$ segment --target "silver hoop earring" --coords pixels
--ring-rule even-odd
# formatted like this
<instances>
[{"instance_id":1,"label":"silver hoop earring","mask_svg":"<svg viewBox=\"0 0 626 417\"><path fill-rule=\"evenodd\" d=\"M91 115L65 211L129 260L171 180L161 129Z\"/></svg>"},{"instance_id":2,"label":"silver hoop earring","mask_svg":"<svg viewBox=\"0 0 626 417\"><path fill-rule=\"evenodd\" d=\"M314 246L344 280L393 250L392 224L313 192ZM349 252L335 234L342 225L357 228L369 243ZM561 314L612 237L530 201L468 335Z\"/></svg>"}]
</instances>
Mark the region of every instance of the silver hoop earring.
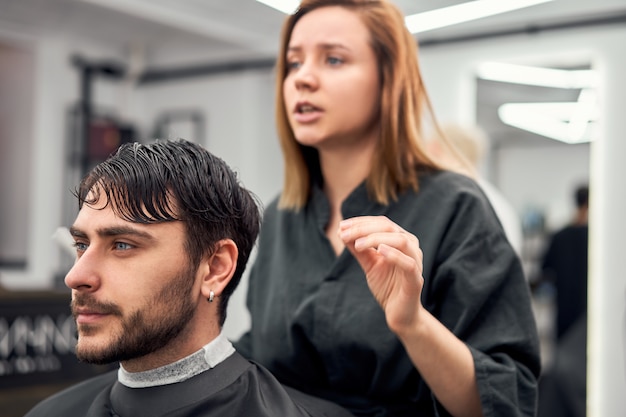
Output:
<instances>
[{"instance_id":1,"label":"silver hoop earring","mask_svg":"<svg viewBox=\"0 0 626 417\"><path fill-rule=\"evenodd\" d=\"M209 294L208 302L213 302L215 294L212 290L211 290Z\"/></svg>"}]
</instances>

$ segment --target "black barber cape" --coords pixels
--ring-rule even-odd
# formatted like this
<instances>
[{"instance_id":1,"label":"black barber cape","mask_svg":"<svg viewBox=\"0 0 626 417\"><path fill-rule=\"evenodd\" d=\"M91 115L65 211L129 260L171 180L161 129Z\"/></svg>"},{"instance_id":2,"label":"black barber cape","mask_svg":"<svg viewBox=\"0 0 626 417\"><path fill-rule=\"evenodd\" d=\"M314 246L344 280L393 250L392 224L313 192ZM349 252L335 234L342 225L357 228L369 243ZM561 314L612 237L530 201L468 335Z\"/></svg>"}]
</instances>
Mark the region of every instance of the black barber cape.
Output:
<instances>
[{"instance_id":1,"label":"black barber cape","mask_svg":"<svg viewBox=\"0 0 626 417\"><path fill-rule=\"evenodd\" d=\"M245 359L239 354L235 352L220 364L187 380L173 384L143 388L129 388L117 381L117 370L90 379L67 389L43 401L30 411L25 417L155 417L159 416L178 417L222 416L226 417L251 416L284 416L288 417L309 416L349 417L353 415L333 403L312 397L281 385L266 369Z\"/></svg>"}]
</instances>

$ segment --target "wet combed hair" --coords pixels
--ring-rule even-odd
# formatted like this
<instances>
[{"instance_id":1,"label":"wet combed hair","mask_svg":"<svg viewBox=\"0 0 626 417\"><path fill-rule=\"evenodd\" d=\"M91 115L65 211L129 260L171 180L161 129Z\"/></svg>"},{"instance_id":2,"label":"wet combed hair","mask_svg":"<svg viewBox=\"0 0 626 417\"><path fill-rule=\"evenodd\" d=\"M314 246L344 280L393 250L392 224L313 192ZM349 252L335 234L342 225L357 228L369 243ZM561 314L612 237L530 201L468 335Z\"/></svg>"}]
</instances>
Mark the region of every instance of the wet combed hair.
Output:
<instances>
[{"instance_id":1,"label":"wet combed hair","mask_svg":"<svg viewBox=\"0 0 626 417\"><path fill-rule=\"evenodd\" d=\"M220 297L219 312L222 326L225 320L228 300L240 280L260 229L260 206L255 196L241 185L236 175L225 162L199 145L183 140L171 141L159 141L149 144L130 143L122 145L117 152L91 170L81 182L75 193L81 209L84 204L93 204L103 196L117 216L131 222L144 224L177 221L184 223L187 236L185 246L191 265L198 266L202 258L213 253L219 240L230 237L238 247L238 256L235 274Z\"/></svg>"},{"instance_id":2,"label":"wet combed hair","mask_svg":"<svg viewBox=\"0 0 626 417\"><path fill-rule=\"evenodd\" d=\"M282 29L279 54L276 65L276 122L285 165L284 184L280 205L284 208L298 210L305 205L309 197L312 183L320 176L318 151L313 148L300 145L295 138L289 122L283 98L283 83L288 73L286 55L293 30L300 18L319 7L340 6L356 13L370 32L370 42L377 59L381 86L380 121L380 138L370 174L367 179L367 186L371 197L380 203L386 204L395 199L399 193L408 189L418 190L418 177L416 168L427 170L440 169L439 165L427 154L422 138L423 116L428 115L436 126L431 105L424 87L418 63L417 42L405 26L404 17L397 7L385 0L303 0L295 13L287 17Z\"/></svg>"}]
</instances>

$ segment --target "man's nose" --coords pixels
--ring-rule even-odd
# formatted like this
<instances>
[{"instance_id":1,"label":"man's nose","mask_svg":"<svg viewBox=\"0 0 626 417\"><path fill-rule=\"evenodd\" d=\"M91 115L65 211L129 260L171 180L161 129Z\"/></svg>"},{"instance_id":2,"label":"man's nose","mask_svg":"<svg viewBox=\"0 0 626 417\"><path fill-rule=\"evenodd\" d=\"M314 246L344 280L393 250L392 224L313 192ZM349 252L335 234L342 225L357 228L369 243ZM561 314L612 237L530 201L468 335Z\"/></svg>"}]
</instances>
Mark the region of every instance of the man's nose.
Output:
<instances>
[{"instance_id":1,"label":"man's nose","mask_svg":"<svg viewBox=\"0 0 626 417\"><path fill-rule=\"evenodd\" d=\"M74 265L66 275L65 280L66 286L73 290L84 291L95 291L98 287L100 283L100 273L99 268L100 262L95 250L90 247L88 247L75 261Z\"/></svg>"}]
</instances>

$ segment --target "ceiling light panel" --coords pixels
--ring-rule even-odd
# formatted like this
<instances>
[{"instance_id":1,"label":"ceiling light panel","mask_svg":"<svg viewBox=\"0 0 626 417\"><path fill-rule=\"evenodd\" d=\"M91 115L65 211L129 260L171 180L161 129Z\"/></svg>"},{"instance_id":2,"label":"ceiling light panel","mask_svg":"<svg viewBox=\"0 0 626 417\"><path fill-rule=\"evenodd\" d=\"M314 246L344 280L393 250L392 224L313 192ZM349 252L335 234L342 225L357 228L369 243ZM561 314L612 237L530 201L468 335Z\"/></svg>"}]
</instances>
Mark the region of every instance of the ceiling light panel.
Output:
<instances>
[{"instance_id":1,"label":"ceiling light panel","mask_svg":"<svg viewBox=\"0 0 626 417\"><path fill-rule=\"evenodd\" d=\"M405 17L406 25L410 32L414 34L449 26L486 17L548 2L554 0L476 0L412 15Z\"/></svg>"},{"instance_id":2,"label":"ceiling light panel","mask_svg":"<svg viewBox=\"0 0 626 417\"><path fill-rule=\"evenodd\" d=\"M405 19L405 23L410 32L414 34L478 19L548 2L554 0L474 0L455 5L432 10L407 16ZM300 1L296 0L256 0L259 2L287 14L291 14L298 8Z\"/></svg>"}]
</instances>

